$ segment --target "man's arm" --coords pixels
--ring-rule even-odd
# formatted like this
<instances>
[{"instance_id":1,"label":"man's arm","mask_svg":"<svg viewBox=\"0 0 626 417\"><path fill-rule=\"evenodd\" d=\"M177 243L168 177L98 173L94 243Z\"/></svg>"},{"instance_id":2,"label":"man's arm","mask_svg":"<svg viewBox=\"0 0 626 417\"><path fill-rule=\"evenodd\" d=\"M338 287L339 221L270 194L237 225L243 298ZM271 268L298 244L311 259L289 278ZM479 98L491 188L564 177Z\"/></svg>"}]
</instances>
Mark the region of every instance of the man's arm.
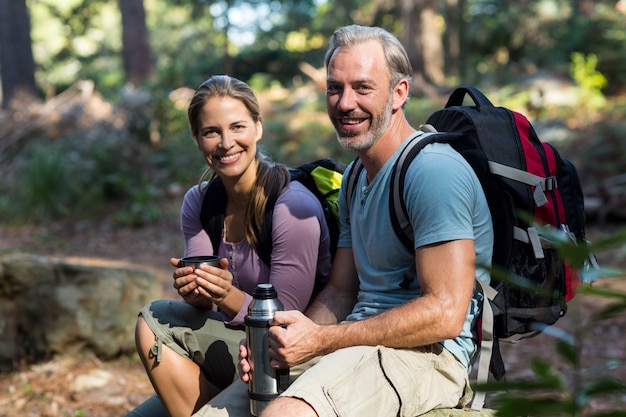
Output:
<instances>
[{"instance_id":1,"label":"man's arm","mask_svg":"<svg viewBox=\"0 0 626 417\"><path fill-rule=\"evenodd\" d=\"M398 348L408 348L430 344L457 337L462 329L474 288L475 253L473 240L465 239L446 242L419 248L415 251L417 273L423 293L420 297L375 316L364 320L328 326L321 326L311 322L302 315L295 312L277 312L275 318L282 324L288 324L287 328L273 326L270 331L274 340L270 342L274 364L278 363L282 366L293 366L318 355L329 353L342 348L358 345L381 345Z\"/></svg>"},{"instance_id":2,"label":"man's arm","mask_svg":"<svg viewBox=\"0 0 626 417\"><path fill-rule=\"evenodd\" d=\"M329 280L325 287L316 297L306 311L306 315L317 324L336 324L343 320L351 311L356 302L359 285L357 272L355 267L352 249L348 248L338 248L333 263Z\"/></svg>"}]
</instances>

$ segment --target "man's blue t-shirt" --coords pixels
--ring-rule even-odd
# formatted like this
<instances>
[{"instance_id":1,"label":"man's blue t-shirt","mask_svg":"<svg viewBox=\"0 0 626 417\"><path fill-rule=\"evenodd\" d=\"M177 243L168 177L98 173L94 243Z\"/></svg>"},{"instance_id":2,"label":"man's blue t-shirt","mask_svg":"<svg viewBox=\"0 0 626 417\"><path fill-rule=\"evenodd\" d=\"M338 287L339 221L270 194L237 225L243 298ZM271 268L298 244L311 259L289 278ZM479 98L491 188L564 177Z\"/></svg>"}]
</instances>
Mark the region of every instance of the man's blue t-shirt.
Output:
<instances>
[{"instance_id":1,"label":"man's blue t-shirt","mask_svg":"<svg viewBox=\"0 0 626 417\"><path fill-rule=\"evenodd\" d=\"M360 288L357 302L347 320L361 320L420 296L421 292L415 271L414 253L408 251L394 233L390 218L389 205L390 180L394 165L403 148L404 143L385 164L368 185L364 169L358 180L348 210L345 192L345 175L339 202L342 227L338 247L352 247L360 283ZM438 242L462 239L474 239L477 265L491 265L493 234L490 212L481 186L474 172L461 155L446 144L434 143L425 147L416 157L407 170L404 191L404 199L414 231L414 248ZM455 339L442 341L443 345L461 361L468 369L477 349L475 340L476 320L480 313L479 306L481 295L475 291L461 335ZM476 277L487 283L490 278L486 269L476 268Z\"/></svg>"}]
</instances>

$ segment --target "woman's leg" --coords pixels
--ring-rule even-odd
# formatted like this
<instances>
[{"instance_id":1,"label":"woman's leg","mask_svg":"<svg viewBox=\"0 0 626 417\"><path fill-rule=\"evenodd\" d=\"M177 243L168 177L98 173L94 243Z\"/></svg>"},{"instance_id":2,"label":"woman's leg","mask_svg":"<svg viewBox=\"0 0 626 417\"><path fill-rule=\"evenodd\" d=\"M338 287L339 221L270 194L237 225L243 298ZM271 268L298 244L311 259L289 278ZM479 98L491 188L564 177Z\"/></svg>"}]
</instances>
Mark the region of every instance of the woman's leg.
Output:
<instances>
[{"instance_id":1,"label":"woman's leg","mask_svg":"<svg viewBox=\"0 0 626 417\"><path fill-rule=\"evenodd\" d=\"M219 392L217 388L208 383L199 366L191 360L178 354L164 344L161 348L161 359L158 363L153 350L155 343L155 335L141 315L137 321L135 337L138 353L155 390L171 417L191 416L195 412Z\"/></svg>"}]
</instances>

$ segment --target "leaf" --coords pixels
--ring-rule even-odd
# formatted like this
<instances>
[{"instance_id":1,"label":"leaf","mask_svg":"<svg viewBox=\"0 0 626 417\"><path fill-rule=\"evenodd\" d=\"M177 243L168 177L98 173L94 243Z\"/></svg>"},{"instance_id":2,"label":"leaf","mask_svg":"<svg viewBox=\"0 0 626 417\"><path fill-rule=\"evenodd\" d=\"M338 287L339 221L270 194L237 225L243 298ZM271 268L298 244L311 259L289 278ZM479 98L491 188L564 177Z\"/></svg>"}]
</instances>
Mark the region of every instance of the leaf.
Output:
<instances>
[{"instance_id":1,"label":"leaf","mask_svg":"<svg viewBox=\"0 0 626 417\"><path fill-rule=\"evenodd\" d=\"M567 343L561 339L556 342L556 349L560 356L567 360L571 364L576 367L579 363L579 355L575 345L571 343Z\"/></svg>"},{"instance_id":2,"label":"leaf","mask_svg":"<svg viewBox=\"0 0 626 417\"><path fill-rule=\"evenodd\" d=\"M610 289L584 284L579 287L578 294L592 295L609 298L615 298L622 301L626 302L626 293Z\"/></svg>"},{"instance_id":3,"label":"leaf","mask_svg":"<svg viewBox=\"0 0 626 417\"><path fill-rule=\"evenodd\" d=\"M496 381L479 384L473 384L472 389L476 391L485 392L490 392L492 393L500 391L513 392L511 391L532 392L540 392L542 393L551 390L560 389L560 384L547 383L539 380L516 380L512 381Z\"/></svg>"},{"instance_id":4,"label":"leaf","mask_svg":"<svg viewBox=\"0 0 626 417\"><path fill-rule=\"evenodd\" d=\"M532 368L534 372L540 379L544 383L546 387L550 387L555 389L559 389L563 386L561 378L554 366L547 362L541 359L536 358L532 358L530 362Z\"/></svg>"},{"instance_id":5,"label":"leaf","mask_svg":"<svg viewBox=\"0 0 626 417\"><path fill-rule=\"evenodd\" d=\"M611 268L604 268L582 268L579 270L580 272L582 282L588 284L596 281L601 278L622 278L626 273L622 270Z\"/></svg>"},{"instance_id":6,"label":"leaf","mask_svg":"<svg viewBox=\"0 0 626 417\"><path fill-rule=\"evenodd\" d=\"M621 247L626 240L626 228L621 230L606 237L600 238L590 244L591 252L596 253L609 249L616 247Z\"/></svg>"},{"instance_id":7,"label":"leaf","mask_svg":"<svg viewBox=\"0 0 626 417\"><path fill-rule=\"evenodd\" d=\"M541 398L535 399L531 398L497 397L493 402L497 417L542 416L556 417L562 415L576 415L577 407L571 400L563 400L551 398Z\"/></svg>"},{"instance_id":8,"label":"leaf","mask_svg":"<svg viewBox=\"0 0 626 417\"><path fill-rule=\"evenodd\" d=\"M617 392L626 392L626 382L625 382L614 377L607 377L599 380L586 386L583 391L584 395L591 397L595 397L599 395L616 393Z\"/></svg>"},{"instance_id":9,"label":"leaf","mask_svg":"<svg viewBox=\"0 0 626 417\"><path fill-rule=\"evenodd\" d=\"M626 309L626 303L624 304L614 304L609 306L594 314L591 318L595 321L601 321L613 318L623 313Z\"/></svg>"},{"instance_id":10,"label":"leaf","mask_svg":"<svg viewBox=\"0 0 626 417\"><path fill-rule=\"evenodd\" d=\"M616 410L612 411L600 412L598 413L590 414L589 417L626 417L626 411L621 411Z\"/></svg>"}]
</instances>

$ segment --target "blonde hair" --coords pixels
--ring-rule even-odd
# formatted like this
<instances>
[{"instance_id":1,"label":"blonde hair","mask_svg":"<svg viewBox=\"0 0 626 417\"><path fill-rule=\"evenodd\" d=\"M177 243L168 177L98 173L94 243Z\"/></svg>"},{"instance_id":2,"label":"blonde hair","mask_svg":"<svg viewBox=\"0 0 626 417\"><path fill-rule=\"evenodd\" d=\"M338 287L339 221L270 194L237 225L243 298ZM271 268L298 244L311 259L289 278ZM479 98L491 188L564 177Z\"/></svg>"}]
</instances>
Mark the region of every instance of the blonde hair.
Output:
<instances>
[{"instance_id":1,"label":"blonde hair","mask_svg":"<svg viewBox=\"0 0 626 417\"><path fill-rule=\"evenodd\" d=\"M265 209L269 200L274 203L276 199L289 183L289 172L283 165L274 163L257 149L255 156L257 167L256 179L245 211L246 227L245 236L248 243L256 250L258 243L256 236L264 220ZM194 139L198 139L200 126L199 118L202 107L211 97L230 97L243 103L254 122L260 122L262 118L258 101L256 95L250 86L241 80L225 75L217 75L209 78L198 87L193 96L188 107L187 114L190 127ZM209 166L201 176L198 185L203 190L202 185L219 179L216 174Z\"/></svg>"}]
</instances>

